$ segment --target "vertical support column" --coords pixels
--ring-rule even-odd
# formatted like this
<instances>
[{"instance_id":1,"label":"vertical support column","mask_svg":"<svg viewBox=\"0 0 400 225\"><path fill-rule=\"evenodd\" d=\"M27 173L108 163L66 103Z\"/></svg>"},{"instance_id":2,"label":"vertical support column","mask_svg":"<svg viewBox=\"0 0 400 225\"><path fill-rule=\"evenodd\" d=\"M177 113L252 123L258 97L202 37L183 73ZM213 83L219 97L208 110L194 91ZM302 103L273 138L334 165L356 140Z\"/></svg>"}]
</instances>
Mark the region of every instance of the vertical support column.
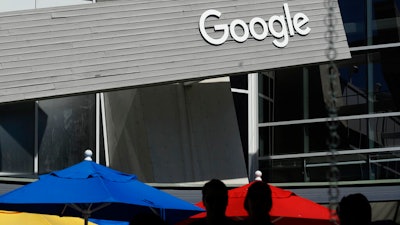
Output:
<instances>
[{"instance_id":1,"label":"vertical support column","mask_svg":"<svg viewBox=\"0 0 400 225\"><path fill-rule=\"evenodd\" d=\"M109 154L108 137L107 129L106 116L104 97L104 93L100 93L100 99L101 113L103 129L104 148L105 156L105 163L107 167L109 166L110 162Z\"/></svg>"},{"instance_id":2,"label":"vertical support column","mask_svg":"<svg viewBox=\"0 0 400 225\"><path fill-rule=\"evenodd\" d=\"M185 173L183 174L184 178L188 180L192 178L196 179L200 177L200 172L198 164L198 160L195 160L196 157L193 155L197 152L193 152L191 132L191 126L189 117L188 112L186 96L185 83L180 82L182 83L178 83L177 90L177 95L179 118L179 129L181 133L179 134L181 138L182 151L185 162L189 162L186 165L191 168L185 169Z\"/></svg>"},{"instance_id":3,"label":"vertical support column","mask_svg":"<svg viewBox=\"0 0 400 225\"><path fill-rule=\"evenodd\" d=\"M303 70L303 119L309 119L309 73L308 68L304 67ZM308 153L309 151L309 142L308 129L305 125L303 129L304 130L303 137L304 142L303 145L303 151L304 153Z\"/></svg>"},{"instance_id":4,"label":"vertical support column","mask_svg":"<svg viewBox=\"0 0 400 225\"><path fill-rule=\"evenodd\" d=\"M258 73L248 74L248 170L249 180L254 180L254 174L258 169L258 162L259 140L258 114Z\"/></svg>"},{"instance_id":5,"label":"vertical support column","mask_svg":"<svg viewBox=\"0 0 400 225\"><path fill-rule=\"evenodd\" d=\"M303 119L309 119L309 72L307 67L303 67ZM308 154L309 150L309 131L307 126L303 126L303 152ZM309 179L307 171L307 158L303 159L304 180L304 181L308 183Z\"/></svg>"},{"instance_id":6,"label":"vertical support column","mask_svg":"<svg viewBox=\"0 0 400 225\"><path fill-rule=\"evenodd\" d=\"M372 0L367 0L366 3L366 17L367 40L367 45L372 45L373 43L373 8L372 4L373 5Z\"/></svg>"},{"instance_id":7,"label":"vertical support column","mask_svg":"<svg viewBox=\"0 0 400 225\"><path fill-rule=\"evenodd\" d=\"M370 57L370 54L367 54L367 92L368 98L367 96L368 104L368 113L374 113L374 101L375 97L374 96L373 71L373 66L372 61ZM366 1L367 7L366 18L367 26L366 25L367 32L367 45L372 45L373 43L373 5L372 0L368 0ZM368 133L368 148L374 148L375 131L372 122L376 120L372 119L367 119ZM372 176L370 168L371 168L370 162L368 159L368 164L369 172L368 170L369 178L372 179Z\"/></svg>"},{"instance_id":8,"label":"vertical support column","mask_svg":"<svg viewBox=\"0 0 400 225\"><path fill-rule=\"evenodd\" d=\"M374 75L373 70L374 68L372 60L369 58L371 57L368 53L367 59L368 67L367 77L368 75L367 82L367 86L368 84L367 90L368 98L368 111L369 115L374 113L375 93L374 86L375 88L373 76ZM375 123L376 119L372 118L373 119L367 119L368 123L368 130L369 148L374 148L375 130Z\"/></svg>"},{"instance_id":9,"label":"vertical support column","mask_svg":"<svg viewBox=\"0 0 400 225\"><path fill-rule=\"evenodd\" d=\"M39 142L38 138L39 128L39 124L38 120L39 115L38 114L39 110L38 109L39 105L39 101L35 101L34 114L34 127L35 125L34 132L34 149L33 168L33 173L37 175L39 172L39 160L38 156L39 148Z\"/></svg>"},{"instance_id":10,"label":"vertical support column","mask_svg":"<svg viewBox=\"0 0 400 225\"><path fill-rule=\"evenodd\" d=\"M374 111L375 105L375 88L373 76L374 74L373 72L374 66L369 54L367 56L367 72L368 70L367 75L368 76L367 81L368 85L367 90L368 98L368 112L369 114L373 114L375 110ZM368 118L367 120L368 132L368 148L371 149L375 148L375 129L376 125L375 125L377 121L376 118ZM370 160L367 161L368 165L368 169L369 179L372 180L374 179L374 175L372 173ZM370 157L368 154L368 158Z\"/></svg>"},{"instance_id":11,"label":"vertical support column","mask_svg":"<svg viewBox=\"0 0 400 225\"><path fill-rule=\"evenodd\" d=\"M100 126L101 128L100 119L100 93L96 93L96 113L96 133L95 131L96 137L95 155L96 157L95 162L99 164L100 162Z\"/></svg>"}]
</instances>

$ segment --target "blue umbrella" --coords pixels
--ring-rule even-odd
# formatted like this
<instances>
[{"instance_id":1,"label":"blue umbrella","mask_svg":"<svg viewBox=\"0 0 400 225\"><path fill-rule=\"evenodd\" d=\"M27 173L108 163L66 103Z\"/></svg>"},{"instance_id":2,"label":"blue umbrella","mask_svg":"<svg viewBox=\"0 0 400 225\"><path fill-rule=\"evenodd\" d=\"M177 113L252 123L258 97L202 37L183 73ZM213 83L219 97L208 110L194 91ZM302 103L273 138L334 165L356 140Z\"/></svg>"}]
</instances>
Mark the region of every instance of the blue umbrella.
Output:
<instances>
[{"instance_id":1,"label":"blue umbrella","mask_svg":"<svg viewBox=\"0 0 400 225\"><path fill-rule=\"evenodd\" d=\"M94 162L89 159L65 169L40 176L39 180L4 194L0 198L0 209L16 211L79 217L85 218L85 225L89 218L124 221L130 221L136 214L143 213L156 213L170 223L175 223L197 213L204 210L192 204L167 193L145 184L139 181L136 176L120 172L98 164Z\"/></svg>"},{"instance_id":2,"label":"blue umbrella","mask_svg":"<svg viewBox=\"0 0 400 225\"><path fill-rule=\"evenodd\" d=\"M90 218L89 221L98 225L129 225L129 222L125 221L121 221L107 220L96 219Z\"/></svg>"}]
</instances>

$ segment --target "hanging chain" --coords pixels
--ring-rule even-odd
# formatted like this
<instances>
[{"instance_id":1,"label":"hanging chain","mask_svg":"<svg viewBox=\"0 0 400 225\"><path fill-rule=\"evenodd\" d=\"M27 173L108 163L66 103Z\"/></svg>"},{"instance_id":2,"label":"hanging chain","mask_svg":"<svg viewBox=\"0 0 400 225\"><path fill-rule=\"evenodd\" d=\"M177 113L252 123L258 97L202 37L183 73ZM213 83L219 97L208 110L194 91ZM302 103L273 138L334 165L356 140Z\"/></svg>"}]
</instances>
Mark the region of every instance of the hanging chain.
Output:
<instances>
[{"instance_id":1,"label":"hanging chain","mask_svg":"<svg viewBox=\"0 0 400 225\"><path fill-rule=\"evenodd\" d=\"M336 163L337 148L341 139L337 131L338 126L337 113L337 95L336 90L338 90L337 83L338 69L334 61L336 59L337 53L334 44L337 38L337 34L335 30L335 26L337 22L337 19L334 11L338 0L325 0L325 6L328 11L328 13L325 19L325 23L327 30L325 37L328 43L328 47L325 53L329 61L328 73L329 75L329 89L330 101L328 101L327 105L329 117L327 124L329 131L328 144L330 156L330 168L328 172L329 186L329 198L330 220L332 224L337 225L338 221L336 211L336 207L339 201L339 190L338 185L339 175L339 170Z\"/></svg>"}]
</instances>

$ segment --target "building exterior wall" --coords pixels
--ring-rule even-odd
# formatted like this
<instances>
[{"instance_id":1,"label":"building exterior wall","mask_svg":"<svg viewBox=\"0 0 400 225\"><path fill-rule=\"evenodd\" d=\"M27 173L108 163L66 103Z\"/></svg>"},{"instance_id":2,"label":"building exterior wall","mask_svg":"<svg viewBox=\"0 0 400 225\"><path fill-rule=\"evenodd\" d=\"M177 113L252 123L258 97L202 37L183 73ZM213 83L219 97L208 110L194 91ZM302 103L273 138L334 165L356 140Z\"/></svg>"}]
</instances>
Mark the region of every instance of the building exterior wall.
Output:
<instances>
[{"instance_id":1,"label":"building exterior wall","mask_svg":"<svg viewBox=\"0 0 400 225\"><path fill-rule=\"evenodd\" d=\"M324 37L325 27L324 0L290 1L285 14L284 1L276 0L267 2L260 0L250 2L240 2L231 0L191 2L183 0L177 1L151 1L121 0L82 5L0 13L0 49L2 53L0 60L0 86L2 90L0 94L0 102L9 102L107 90L155 84L236 74L282 67L322 62L326 61L325 54L326 42ZM241 19L243 23L247 23L254 17L272 21L273 15L280 15L281 23L275 22L268 26L269 35L261 42L251 37L243 42L234 41L229 35L226 42L216 46L205 41L199 31L201 15L209 9L219 10L222 14L219 20L212 16L204 21L208 35L218 39L222 32L213 32L213 26L217 24L229 24L236 19ZM350 58L345 34L341 21L340 11L336 10L337 26L337 59ZM286 33L292 29L293 35L287 34L288 44L278 49L272 41L283 42L286 38L273 38L272 30L276 31L275 37ZM310 20L298 29L312 29L309 33L301 34L293 28L302 21L306 21L304 15ZM233 28L238 36L242 37L240 25ZM300 14L298 22L286 19Z\"/></svg>"},{"instance_id":2,"label":"building exterior wall","mask_svg":"<svg viewBox=\"0 0 400 225\"><path fill-rule=\"evenodd\" d=\"M330 100L326 85L326 10L322 0L288 1L292 15L301 11L310 18L310 34L303 36L296 34L291 36L287 46L279 48L273 45L271 35L261 42L251 38L242 43L230 39L222 45L212 45L202 38L199 29L199 16L208 9L221 10L221 19L211 18L207 22L207 31L212 36L214 24L240 19L248 22L256 16L268 19L273 15L284 15L283 1L161 1L124 1L116 0L90 5L0 13L0 103L0 162L2 187L15 180L28 182L39 174L62 168L79 160L79 150L99 148L95 155L97 162L125 171L138 174L141 179L156 186L195 187L195 199L199 200L199 189L205 181L213 176L232 181L230 187L246 181L253 171L245 171L249 156L248 133L248 93L254 90L248 85L248 73L257 72L257 90L254 96L259 96L257 114L259 121L256 125L259 140L255 152L264 180L292 190L300 195L325 204L329 200L326 172L330 165L327 149L326 103ZM399 101L399 76L397 66L400 59L399 10L400 2L396 0L339 0L339 7L335 12L339 37L335 45L338 51L339 76L336 88L339 92L339 130L341 141L339 148L340 196L361 191L374 203L374 219L398 219L399 155L400 150ZM230 75L234 104L227 82L208 84L196 82L206 78ZM109 136L95 135L95 111L106 118L101 124L96 120L96 125ZM93 110L99 105L93 92L104 92L104 110ZM78 139L81 149L71 143ZM103 143L94 143L94 137L100 138ZM58 148L50 148L53 142Z\"/></svg>"}]
</instances>

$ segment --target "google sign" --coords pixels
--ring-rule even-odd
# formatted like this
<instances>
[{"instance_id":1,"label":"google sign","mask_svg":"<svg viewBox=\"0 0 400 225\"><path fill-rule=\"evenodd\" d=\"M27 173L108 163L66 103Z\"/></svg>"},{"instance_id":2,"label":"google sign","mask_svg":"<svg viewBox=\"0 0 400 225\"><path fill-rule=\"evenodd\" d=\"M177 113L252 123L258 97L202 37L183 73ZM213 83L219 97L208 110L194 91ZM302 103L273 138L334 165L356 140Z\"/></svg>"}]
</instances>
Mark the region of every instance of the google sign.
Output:
<instances>
[{"instance_id":1,"label":"google sign","mask_svg":"<svg viewBox=\"0 0 400 225\"><path fill-rule=\"evenodd\" d=\"M245 21L238 19L233 20L230 24L220 24L214 25L214 31L222 31L222 36L218 38L213 38L206 32L205 21L210 17L214 17L221 18L222 13L216 10L211 9L204 12L201 16L199 22L199 27L202 37L209 43L215 45L221 45L227 41L229 35L236 41L240 43L244 42L251 36L255 39L260 41L263 40L271 34L275 38L272 42L277 48L283 48L289 43L289 36L294 36L295 31L300 35L304 36L310 33L311 29L307 26L304 26L308 23L309 19L304 13L296 13L292 19L288 4L284 3L283 5L284 15L273 15L267 21L259 17L252 18L248 24ZM240 27L242 31L239 35L237 32L236 27ZM278 24L278 30L273 25ZM261 29L256 29L257 26Z\"/></svg>"}]
</instances>

